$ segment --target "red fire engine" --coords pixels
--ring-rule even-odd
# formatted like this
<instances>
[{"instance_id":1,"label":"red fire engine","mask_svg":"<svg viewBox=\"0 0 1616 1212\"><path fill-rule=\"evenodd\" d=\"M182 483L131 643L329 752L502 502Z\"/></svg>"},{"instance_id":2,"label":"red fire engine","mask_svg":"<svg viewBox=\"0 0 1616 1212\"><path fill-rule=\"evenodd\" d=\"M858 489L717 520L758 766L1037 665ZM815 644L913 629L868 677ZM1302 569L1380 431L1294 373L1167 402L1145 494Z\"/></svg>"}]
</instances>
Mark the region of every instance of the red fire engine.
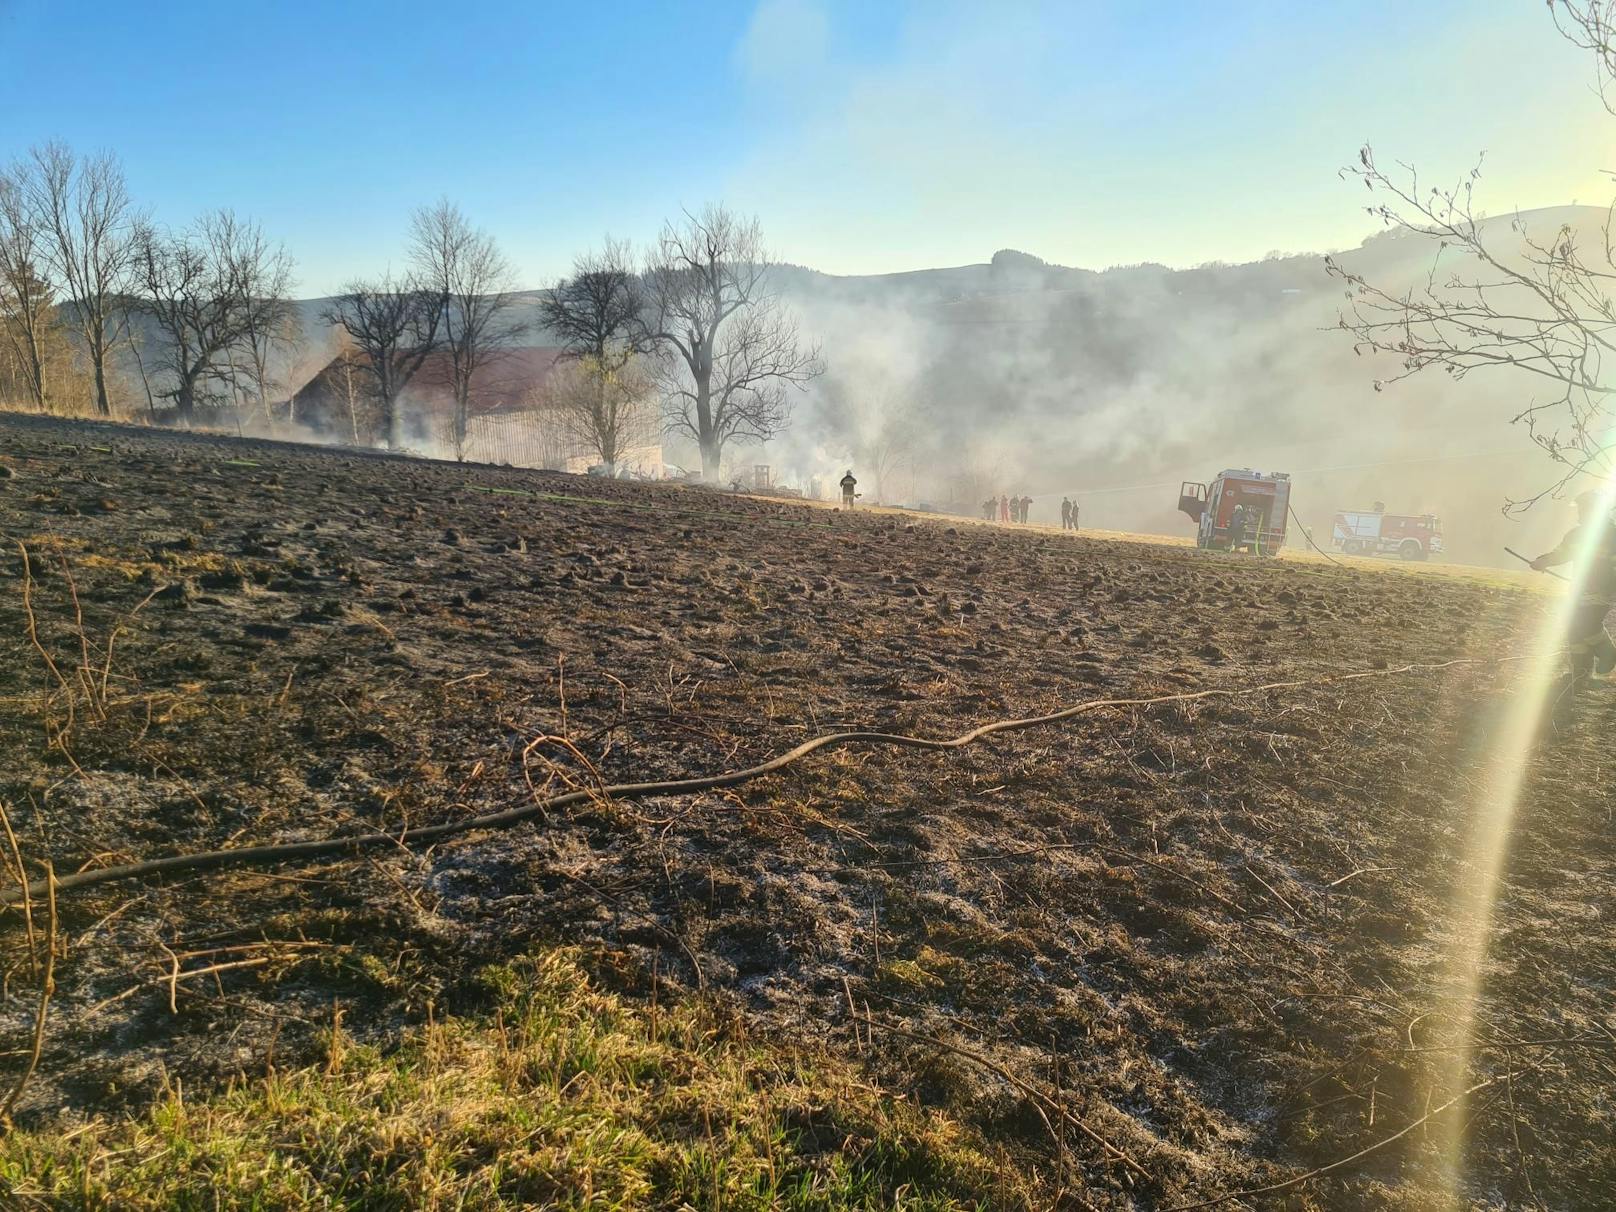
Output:
<instances>
[{"instance_id":1,"label":"red fire engine","mask_svg":"<svg viewBox=\"0 0 1616 1212\"><path fill-rule=\"evenodd\" d=\"M1248 549L1263 555L1274 555L1283 547L1289 510L1290 479L1287 473L1262 473L1248 469L1223 470L1211 483L1183 482L1178 508L1198 523L1197 547L1228 550ZM1237 506L1242 525L1236 529Z\"/></svg>"},{"instance_id":2,"label":"red fire engine","mask_svg":"<svg viewBox=\"0 0 1616 1212\"><path fill-rule=\"evenodd\" d=\"M1333 546L1347 554L1380 555L1396 555L1405 560L1423 560L1443 550L1440 519L1432 515L1388 515L1378 502L1375 509L1367 511L1342 511L1335 514L1332 537Z\"/></svg>"}]
</instances>

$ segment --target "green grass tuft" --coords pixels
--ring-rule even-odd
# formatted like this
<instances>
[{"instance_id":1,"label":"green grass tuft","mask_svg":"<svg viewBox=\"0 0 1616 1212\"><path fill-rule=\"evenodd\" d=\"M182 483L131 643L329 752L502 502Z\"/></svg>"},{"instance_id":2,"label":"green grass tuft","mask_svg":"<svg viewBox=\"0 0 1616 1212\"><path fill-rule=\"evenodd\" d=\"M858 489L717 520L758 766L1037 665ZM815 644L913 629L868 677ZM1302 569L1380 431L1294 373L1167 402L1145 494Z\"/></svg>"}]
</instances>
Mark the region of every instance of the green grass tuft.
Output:
<instances>
[{"instance_id":1,"label":"green grass tuft","mask_svg":"<svg viewBox=\"0 0 1616 1212\"><path fill-rule=\"evenodd\" d=\"M493 1209L538 1207L571 1210L708 1209L903 1210L922 1212L1024 1205L1022 1186L955 1123L878 1091L837 1062L736 1040L699 1004L641 1009L594 987L569 954L553 953L488 972L496 1010L479 1019L453 1019L416 1030L396 1049L384 1052L332 1035L325 1065L247 1081L200 1101L172 1092L141 1116L63 1130L16 1132L0 1140L0 1185L11 1206L98 1209Z\"/></svg>"}]
</instances>

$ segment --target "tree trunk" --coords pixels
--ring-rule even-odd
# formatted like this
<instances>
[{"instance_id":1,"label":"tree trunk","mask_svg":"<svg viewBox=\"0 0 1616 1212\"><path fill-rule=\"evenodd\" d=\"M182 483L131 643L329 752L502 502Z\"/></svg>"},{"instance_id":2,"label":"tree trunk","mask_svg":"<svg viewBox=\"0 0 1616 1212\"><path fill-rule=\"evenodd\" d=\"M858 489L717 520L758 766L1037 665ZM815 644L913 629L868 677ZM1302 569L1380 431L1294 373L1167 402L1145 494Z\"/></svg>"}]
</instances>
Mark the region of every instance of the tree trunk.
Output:
<instances>
[{"instance_id":1,"label":"tree trunk","mask_svg":"<svg viewBox=\"0 0 1616 1212\"><path fill-rule=\"evenodd\" d=\"M696 409L703 481L716 484L721 474L721 460L724 443L714 424L711 407L711 364L703 357L695 369Z\"/></svg>"},{"instance_id":2,"label":"tree trunk","mask_svg":"<svg viewBox=\"0 0 1616 1212\"><path fill-rule=\"evenodd\" d=\"M30 387L36 405L41 412L47 412L47 396L44 363L41 353L37 331L29 331L28 336L30 371Z\"/></svg>"},{"instance_id":3,"label":"tree trunk","mask_svg":"<svg viewBox=\"0 0 1616 1212\"><path fill-rule=\"evenodd\" d=\"M392 399L384 397L382 402L383 414L383 420L388 450L398 450L400 445L397 418L396 402Z\"/></svg>"},{"instance_id":4,"label":"tree trunk","mask_svg":"<svg viewBox=\"0 0 1616 1212\"><path fill-rule=\"evenodd\" d=\"M97 412L103 416L111 416L111 411L106 389L104 359L104 351L92 350L92 355Z\"/></svg>"},{"instance_id":5,"label":"tree trunk","mask_svg":"<svg viewBox=\"0 0 1616 1212\"><path fill-rule=\"evenodd\" d=\"M710 434L700 442L703 481L715 483L719 480L721 468L722 444L714 435Z\"/></svg>"},{"instance_id":6,"label":"tree trunk","mask_svg":"<svg viewBox=\"0 0 1616 1212\"><path fill-rule=\"evenodd\" d=\"M465 462L467 441L469 426L469 398L464 390L457 392L454 422L454 443L457 460Z\"/></svg>"},{"instance_id":7,"label":"tree trunk","mask_svg":"<svg viewBox=\"0 0 1616 1212\"><path fill-rule=\"evenodd\" d=\"M194 414L195 392L194 382L187 378L181 378L176 394L176 409L178 418L187 429L191 427Z\"/></svg>"},{"instance_id":8,"label":"tree trunk","mask_svg":"<svg viewBox=\"0 0 1616 1212\"><path fill-rule=\"evenodd\" d=\"M350 423L353 444L357 447L360 443L353 383L353 373L351 365L345 361L343 370L345 393L345 397ZM289 415L295 412L295 393L289 407ZM290 418L295 422L295 414Z\"/></svg>"},{"instance_id":9,"label":"tree trunk","mask_svg":"<svg viewBox=\"0 0 1616 1212\"><path fill-rule=\"evenodd\" d=\"M607 384L605 374L597 370L596 381L595 424L600 455L610 474L615 476L618 454L618 430L613 417L609 415L607 407Z\"/></svg>"}]
</instances>

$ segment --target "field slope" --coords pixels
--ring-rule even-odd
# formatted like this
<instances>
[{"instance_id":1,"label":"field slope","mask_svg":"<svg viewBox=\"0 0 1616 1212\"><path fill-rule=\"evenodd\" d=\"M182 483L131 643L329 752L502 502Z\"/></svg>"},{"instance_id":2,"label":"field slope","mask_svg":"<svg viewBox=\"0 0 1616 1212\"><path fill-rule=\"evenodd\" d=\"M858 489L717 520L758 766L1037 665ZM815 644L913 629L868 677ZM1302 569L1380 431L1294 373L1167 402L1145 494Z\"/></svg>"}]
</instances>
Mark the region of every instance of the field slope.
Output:
<instances>
[{"instance_id":1,"label":"field slope","mask_svg":"<svg viewBox=\"0 0 1616 1212\"><path fill-rule=\"evenodd\" d=\"M42 1206L755 1208L1164 1208L1309 1176L1269 1200L1294 1207L1442 1208L1441 1112L1456 1080L1491 1083L1466 1106L1464 1198L1485 1206L1597 1207L1616 1186L1609 904L1616 885L1607 748L1616 696L1602 687L1533 754L1493 927L1469 1073L1450 1073L1459 1013L1446 977L1476 811L1475 773L1521 671L1511 662L1546 600L1512 583L1307 560L1253 561L1170 546L797 506L718 493L201 436L0 417L0 796L31 878L187 852L405 829L526 806L569 788L593 793L520 824L303 863L233 867L74 889L5 910L0 1090L18 1092L0 1166L12 1202ZM851 744L735 787L689 795L605 796L601 786L731 771L842 728L941 738L1089 700L1172 699L1101 708L950 751Z\"/></svg>"}]
</instances>

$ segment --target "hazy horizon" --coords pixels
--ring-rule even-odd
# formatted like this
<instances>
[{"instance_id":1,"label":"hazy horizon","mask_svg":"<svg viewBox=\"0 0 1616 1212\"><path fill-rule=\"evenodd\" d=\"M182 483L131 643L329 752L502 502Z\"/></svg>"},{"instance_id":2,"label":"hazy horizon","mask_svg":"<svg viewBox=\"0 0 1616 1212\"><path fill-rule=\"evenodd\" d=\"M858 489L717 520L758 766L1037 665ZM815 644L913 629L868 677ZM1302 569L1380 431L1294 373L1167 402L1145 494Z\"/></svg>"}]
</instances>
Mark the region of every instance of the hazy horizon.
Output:
<instances>
[{"instance_id":1,"label":"hazy horizon","mask_svg":"<svg viewBox=\"0 0 1616 1212\"><path fill-rule=\"evenodd\" d=\"M406 266L411 211L444 196L498 243L520 291L546 290L608 232L643 249L667 220L711 202L759 219L769 255L811 274L781 281L806 338L824 343L827 373L793 396L792 422L762 447L734 447L805 483L852 459L867 465L900 440L913 471L901 497L969 505L977 480L1043 497L1086 489L1094 523L1176 532L1163 476L1207 477L1223 466L1283 465L1320 476L1319 509L1367 495L1449 516L1455 552L1497 552L1496 506L1549 473L1537 448L1505 423L1527 403L1529 384L1486 377L1464 391L1436 376L1376 393L1387 360L1359 359L1332 325L1342 301L1321 260L1334 251L1376 265L1375 281L1413 283L1430 262L1424 241L1371 252L1385 225L1365 209L1378 200L1342 169L1367 141L1384 161L1417 165L1422 187L1462 180L1487 150L1473 201L1478 212L1589 227L1611 186L1601 169L1607 114L1593 95L1594 67L1534 4L1296 5L1256 0L1211 15L1191 5L857 5L839 0L731 0L699 8L633 4L590 16L492 0L445 19L416 2L221 14L190 0L150 13L106 12L86 1L0 0L0 162L48 139L117 152L136 205L174 229L219 206L251 219L295 258L294 298L327 299L346 282ZM306 305L306 366L318 366L329 334ZM1051 272L984 269L1004 249L1045 261ZM39 52L74 33L70 71ZM94 72L99 90L64 88L73 71ZM1544 214L1589 203L1585 215Z\"/></svg>"}]
</instances>

